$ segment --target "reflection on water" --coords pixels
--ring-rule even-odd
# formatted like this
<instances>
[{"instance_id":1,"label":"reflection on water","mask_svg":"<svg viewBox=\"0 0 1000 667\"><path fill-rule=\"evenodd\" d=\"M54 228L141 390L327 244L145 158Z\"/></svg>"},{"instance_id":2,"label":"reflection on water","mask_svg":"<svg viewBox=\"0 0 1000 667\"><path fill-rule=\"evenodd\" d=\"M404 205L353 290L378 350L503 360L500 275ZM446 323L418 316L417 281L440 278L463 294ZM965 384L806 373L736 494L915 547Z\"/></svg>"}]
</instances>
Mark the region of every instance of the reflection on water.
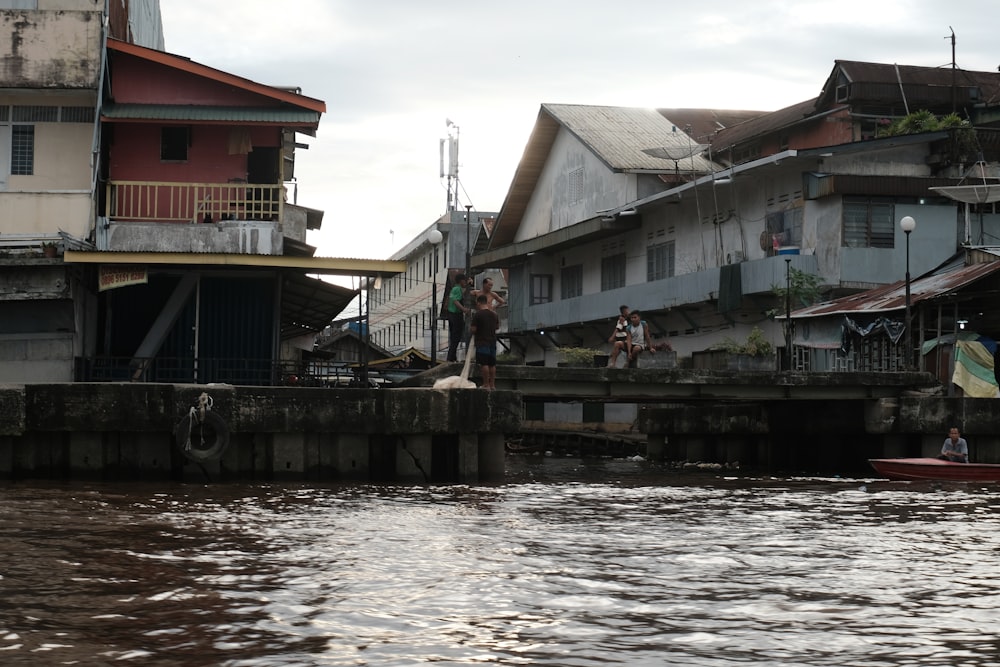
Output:
<instances>
[{"instance_id":1,"label":"reflection on water","mask_svg":"<svg viewBox=\"0 0 1000 667\"><path fill-rule=\"evenodd\" d=\"M479 487L327 486L68 486L7 484L0 496L0 665L411 665L421 663L539 665L1000 665L1000 639L994 622L1000 612L1000 489L991 486L894 483L869 479L748 479L663 471L642 461L510 460L506 484Z\"/></svg>"}]
</instances>

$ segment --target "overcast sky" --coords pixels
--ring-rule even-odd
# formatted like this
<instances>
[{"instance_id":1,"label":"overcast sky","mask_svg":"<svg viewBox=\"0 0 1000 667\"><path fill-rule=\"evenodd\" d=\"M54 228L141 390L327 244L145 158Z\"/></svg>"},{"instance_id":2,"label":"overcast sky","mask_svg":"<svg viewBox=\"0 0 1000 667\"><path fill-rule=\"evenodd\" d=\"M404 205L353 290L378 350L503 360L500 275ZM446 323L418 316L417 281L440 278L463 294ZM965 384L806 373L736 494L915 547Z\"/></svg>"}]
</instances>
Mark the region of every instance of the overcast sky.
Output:
<instances>
[{"instance_id":1,"label":"overcast sky","mask_svg":"<svg viewBox=\"0 0 1000 667\"><path fill-rule=\"evenodd\" d=\"M439 140L447 136L446 118L460 129L459 206L472 205L475 211L499 211L542 103L773 110L815 97L838 59L927 66L951 66L951 28L956 34L956 63L963 69L995 71L1000 62L995 29L1000 10L995 0L798 0L718 0L682 3L675 0L521 0L448 2L432 0L243 0L237 4L186 0L161 0L166 51L264 84L301 87L303 94L326 102L317 137L298 136L311 147L297 153L298 204L325 211L323 228L308 237L322 256L386 259L446 211L446 184L439 176Z\"/></svg>"}]
</instances>

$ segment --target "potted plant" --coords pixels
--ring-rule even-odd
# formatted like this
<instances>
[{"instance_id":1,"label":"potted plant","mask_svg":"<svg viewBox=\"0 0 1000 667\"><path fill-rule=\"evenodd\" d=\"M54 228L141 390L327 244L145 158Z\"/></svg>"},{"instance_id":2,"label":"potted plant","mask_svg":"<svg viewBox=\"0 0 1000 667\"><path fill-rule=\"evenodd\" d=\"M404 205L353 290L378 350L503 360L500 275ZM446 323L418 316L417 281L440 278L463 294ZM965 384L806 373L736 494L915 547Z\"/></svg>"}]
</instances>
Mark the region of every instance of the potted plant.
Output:
<instances>
[{"instance_id":1,"label":"potted plant","mask_svg":"<svg viewBox=\"0 0 1000 667\"><path fill-rule=\"evenodd\" d=\"M57 255L57 244L54 242L43 242L41 245L43 255L47 258L55 258Z\"/></svg>"},{"instance_id":2,"label":"potted plant","mask_svg":"<svg viewBox=\"0 0 1000 667\"><path fill-rule=\"evenodd\" d=\"M728 338L710 348L710 351L723 352L723 364L713 363L712 367L718 370L758 370L771 371L775 370L774 348L770 341L766 339L761 328L754 326L744 343Z\"/></svg>"}]
</instances>

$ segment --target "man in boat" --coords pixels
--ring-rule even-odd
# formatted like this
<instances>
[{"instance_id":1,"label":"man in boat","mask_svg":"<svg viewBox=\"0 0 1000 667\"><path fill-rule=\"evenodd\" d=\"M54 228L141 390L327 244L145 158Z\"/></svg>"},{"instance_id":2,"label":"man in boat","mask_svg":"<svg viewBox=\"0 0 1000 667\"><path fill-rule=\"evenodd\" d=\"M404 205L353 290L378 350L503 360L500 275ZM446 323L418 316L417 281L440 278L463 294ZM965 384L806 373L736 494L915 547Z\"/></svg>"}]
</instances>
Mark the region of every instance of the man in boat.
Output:
<instances>
[{"instance_id":1,"label":"man in boat","mask_svg":"<svg viewBox=\"0 0 1000 667\"><path fill-rule=\"evenodd\" d=\"M941 454L938 458L954 462L968 463L968 446L966 440L960 436L959 428L955 427L951 427L948 435L943 444Z\"/></svg>"}]
</instances>

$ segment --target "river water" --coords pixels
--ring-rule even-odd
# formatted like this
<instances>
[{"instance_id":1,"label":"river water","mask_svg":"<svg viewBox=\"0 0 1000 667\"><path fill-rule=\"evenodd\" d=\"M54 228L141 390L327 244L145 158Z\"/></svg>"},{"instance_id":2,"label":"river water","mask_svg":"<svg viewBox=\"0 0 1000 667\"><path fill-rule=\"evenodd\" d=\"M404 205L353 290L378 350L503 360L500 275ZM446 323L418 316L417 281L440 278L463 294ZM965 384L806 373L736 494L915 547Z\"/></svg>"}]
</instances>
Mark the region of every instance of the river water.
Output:
<instances>
[{"instance_id":1,"label":"river water","mask_svg":"<svg viewBox=\"0 0 1000 667\"><path fill-rule=\"evenodd\" d=\"M631 460L511 459L505 483L486 486L276 485L94 485L21 482L0 484L0 665L270 666L275 665L687 665L1000 666L1000 488L985 485L898 483L872 479L727 477L722 473L682 473Z\"/></svg>"}]
</instances>

